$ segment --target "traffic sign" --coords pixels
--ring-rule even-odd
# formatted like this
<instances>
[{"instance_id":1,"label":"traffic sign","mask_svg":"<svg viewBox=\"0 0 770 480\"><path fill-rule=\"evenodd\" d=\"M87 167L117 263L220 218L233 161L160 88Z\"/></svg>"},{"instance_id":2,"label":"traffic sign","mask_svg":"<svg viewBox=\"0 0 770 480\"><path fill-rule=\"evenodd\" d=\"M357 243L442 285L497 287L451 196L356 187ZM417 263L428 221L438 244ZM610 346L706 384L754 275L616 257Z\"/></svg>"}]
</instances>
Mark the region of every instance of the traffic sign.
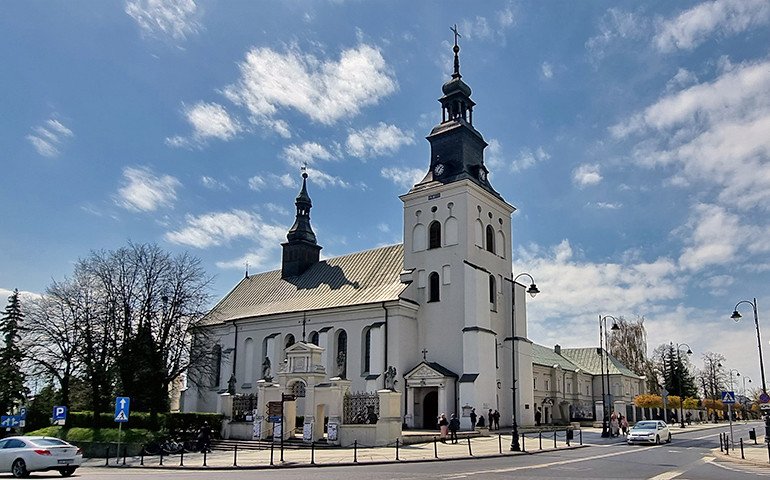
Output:
<instances>
[{"instance_id":1,"label":"traffic sign","mask_svg":"<svg viewBox=\"0 0 770 480\"><path fill-rule=\"evenodd\" d=\"M23 406L21 407L20 407L18 416L19 416L21 420L26 420L27 410L27 408Z\"/></svg>"},{"instance_id":2,"label":"traffic sign","mask_svg":"<svg viewBox=\"0 0 770 480\"><path fill-rule=\"evenodd\" d=\"M54 421L65 421L67 416L67 407L65 406L54 406L53 411L53 415L52 417Z\"/></svg>"},{"instance_id":3,"label":"traffic sign","mask_svg":"<svg viewBox=\"0 0 770 480\"><path fill-rule=\"evenodd\" d=\"M282 419L283 418L279 415L280 416L274 416L272 415L268 417L269 422L274 423L281 423Z\"/></svg>"},{"instance_id":4,"label":"traffic sign","mask_svg":"<svg viewBox=\"0 0 770 480\"><path fill-rule=\"evenodd\" d=\"M762 392L759 397L760 404L761 403L770 403L770 394L769 396L766 392Z\"/></svg>"},{"instance_id":5,"label":"traffic sign","mask_svg":"<svg viewBox=\"0 0 770 480\"><path fill-rule=\"evenodd\" d=\"M115 404L115 414L114 421L119 423L123 423L128 422L129 418L130 410L130 397L117 397Z\"/></svg>"},{"instance_id":6,"label":"traffic sign","mask_svg":"<svg viewBox=\"0 0 770 480\"><path fill-rule=\"evenodd\" d=\"M3 427L10 427L11 420L11 416L5 416L5 415L0 417L0 426Z\"/></svg>"},{"instance_id":7,"label":"traffic sign","mask_svg":"<svg viewBox=\"0 0 770 480\"><path fill-rule=\"evenodd\" d=\"M18 416L4 416L0 417L0 427L13 428L20 427L24 426L25 421L17 415Z\"/></svg>"},{"instance_id":8,"label":"traffic sign","mask_svg":"<svg viewBox=\"0 0 770 480\"><path fill-rule=\"evenodd\" d=\"M770 403L762 403L764 404L760 404L760 409L763 410L770 410Z\"/></svg>"},{"instance_id":9,"label":"traffic sign","mask_svg":"<svg viewBox=\"0 0 770 480\"><path fill-rule=\"evenodd\" d=\"M732 404L736 403L735 400L735 396L733 391L725 391L721 392L722 396L722 400L723 404Z\"/></svg>"}]
</instances>

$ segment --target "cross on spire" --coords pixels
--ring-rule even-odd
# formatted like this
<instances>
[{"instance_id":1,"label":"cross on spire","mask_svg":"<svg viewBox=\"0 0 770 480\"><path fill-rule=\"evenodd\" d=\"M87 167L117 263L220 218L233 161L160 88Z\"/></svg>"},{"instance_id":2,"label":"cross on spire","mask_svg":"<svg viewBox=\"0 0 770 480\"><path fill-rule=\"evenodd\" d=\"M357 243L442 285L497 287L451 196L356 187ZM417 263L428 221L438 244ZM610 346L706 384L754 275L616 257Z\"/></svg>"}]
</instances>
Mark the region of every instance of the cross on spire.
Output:
<instances>
[{"instance_id":1,"label":"cross on spire","mask_svg":"<svg viewBox=\"0 0 770 480\"><path fill-rule=\"evenodd\" d=\"M456 24L449 29L454 33L454 45L453 49L454 55L454 72L452 76L454 78L461 78L459 70L459 52L460 48L458 44L458 38L462 38L458 31Z\"/></svg>"},{"instance_id":2,"label":"cross on spire","mask_svg":"<svg viewBox=\"0 0 770 480\"><path fill-rule=\"evenodd\" d=\"M456 24L452 27L450 27L450 29L454 34L454 45L457 46L458 44L458 38L462 38L461 33L460 35L457 29L457 25Z\"/></svg>"},{"instance_id":3,"label":"cross on spire","mask_svg":"<svg viewBox=\"0 0 770 480\"><path fill-rule=\"evenodd\" d=\"M428 352L428 350L424 348L423 349L421 352L423 356L423 360L425 361L426 360L426 356Z\"/></svg>"},{"instance_id":4,"label":"cross on spire","mask_svg":"<svg viewBox=\"0 0 770 480\"><path fill-rule=\"evenodd\" d=\"M305 342L306 340L306 321L307 323L306 316L306 312L303 312L303 317L300 323L302 324L302 342Z\"/></svg>"}]
</instances>

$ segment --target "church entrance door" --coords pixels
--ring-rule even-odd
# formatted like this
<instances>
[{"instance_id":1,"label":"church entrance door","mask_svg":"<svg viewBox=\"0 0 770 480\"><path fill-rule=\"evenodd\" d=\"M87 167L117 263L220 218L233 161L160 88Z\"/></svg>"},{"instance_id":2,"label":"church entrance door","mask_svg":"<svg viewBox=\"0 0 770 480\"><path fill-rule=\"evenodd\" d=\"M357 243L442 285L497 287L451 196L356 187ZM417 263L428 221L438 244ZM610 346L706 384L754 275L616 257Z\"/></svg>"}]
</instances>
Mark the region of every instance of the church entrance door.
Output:
<instances>
[{"instance_id":1,"label":"church entrance door","mask_svg":"<svg viewBox=\"0 0 770 480\"><path fill-rule=\"evenodd\" d=\"M425 394L423 398L423 408L422 417L423 423L422 428L430 430L437 430L437 425L439 412L438 411L438 392L434 390Z\"/></svg>"}]
</instances>

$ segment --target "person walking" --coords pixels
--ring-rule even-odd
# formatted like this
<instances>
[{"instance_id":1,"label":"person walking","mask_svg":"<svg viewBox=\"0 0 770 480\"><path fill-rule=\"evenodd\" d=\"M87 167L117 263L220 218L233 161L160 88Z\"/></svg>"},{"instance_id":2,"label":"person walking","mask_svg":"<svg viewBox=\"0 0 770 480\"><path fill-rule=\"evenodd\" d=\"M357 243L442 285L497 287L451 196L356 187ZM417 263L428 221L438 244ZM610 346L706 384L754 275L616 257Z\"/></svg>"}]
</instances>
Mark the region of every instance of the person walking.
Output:
<instances>
[{"instance_id":1,"label":"person walking","mask_svg":"<svg viewBox=\"0 0 770 480\"><path fill-rule=\"evenodd\" d=\"M489 430L494 430L494 418L492 409L490 409L489 408L487 417L487 422Z\"/></svg>"},{"instance_id":2,"label":"person walking","mask_svg":"<svg viewBox=\"0 0 770 480\"><path fill-rule=\"evenodd\" d=\"M536 426L541 426L542 412L540 407L537 407L537 409L534 415Z\"/></svg>"},{"instance_id":3,"label":"person walking","mask_svg":"<svg viewBox=\"0 0 770 480\"><path fill-rule=\"evenodd\" d=\"M476 408L472 408L469 417L470 415L471 425L471 430L475 430L476 426L477 419L477 415L475 409Z\"/></svg>"},{"instance_id":4,"label":"person walking","mask_svg":"<svg viewBox=\"0 0 770 480\"><path fill-rule=\"evenodd\" d=\"M448 427L450 434L451 443L456 444L458 443L457 431L459 430L460 426L460 420L453 413L449 422Z\"/></svg>"},{"instance_id":5,"label":"person walking","mask_svg":"<svg viewBox=\"0 0 770 480\"><path fill-rule=\"evenodd\" d=\"M620 417L620 428L623 436L625 437L628 435L629 425L626 417L622 415Z\"/></svg>"},{"instance_id":6,"label":"person walking","mask_svg":"<svg viewBox=\"0 0 770 480\"><path fill-rule=\"evenodd\" d=\"M616 412L613 412L611 416L610 423L611 437L615 437L619 436L619 422L618 417Z\"/></svg>"},{"instance_id":7,"label":"person walking","mask_svg":"<svg viewBox=\"0 0 770 480\"><path fill-rule=\"evenodd\" d=\"M210 445L211 429L209 426L208 422L205 421L199 431L197 439L197 446L200 453L210 452Z\"/></svg>"},{"instance_id":8,"label":"person walking","mask_svg":"<svg viewBox=\"0 0 770 480\"><path fill-rule=\"evenodd\" d=\"M440 431L440 439L442 443L446 443L446 441L448 430L449 422L444 413L439 416L438 424Z\"/></svg>"},{"instance_id":9,"label":"person walking","mask_svg":"<svg viewBox=\"0 0 770 480\"><path fill-rule=\"evenodd\" d=\"M493 417L495 428L495 430L499 430L499 424L500 414L498 410L495 410L493 413Z\"/></svg>"}]
</instances>

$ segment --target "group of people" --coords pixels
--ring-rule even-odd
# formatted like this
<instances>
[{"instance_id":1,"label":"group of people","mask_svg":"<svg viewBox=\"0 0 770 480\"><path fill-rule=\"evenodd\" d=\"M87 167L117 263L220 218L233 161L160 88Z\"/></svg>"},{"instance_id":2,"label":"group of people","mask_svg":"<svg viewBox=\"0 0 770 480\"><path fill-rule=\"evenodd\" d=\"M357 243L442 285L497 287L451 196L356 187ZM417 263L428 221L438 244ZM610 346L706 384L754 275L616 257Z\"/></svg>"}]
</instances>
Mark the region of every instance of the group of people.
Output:
<instances>
[{"instance_id":1,"label":"group of people","mask_svg":"<svg viewBox=\"0 0 770 480\"><path fill-rule=\"evenodd\" d=\"M626 436L629 430L629 424L626 417L616 412L613 412L610 418L610 433L611 437L617 437L621 435Z\"/></svg>"},{"instance_id":2,"label":"group of people","mask_svg":"<svg viewBox=\"0 0 770 480\"><path fill-rule=\"evenodd\" d=\"M442 413L438 418L438 426L440 430L440 439L442 443L446 443L447 436L450 435L450 439L451 443L458 443L457 438L457 432L460 428L460 421L454 413L447 419L446 414ZM472 408L469 414L470 421L473 428L489 426L490 430L499 430L500 413L496 410L489 409L485 419L484 415L478 416L474 408Z\"/></svg>"},{"instance_id":3,"label":"group of people","mask_svg":"<svg viewBox=\"0 0 770 480\"><path fill-rule=\"evenodd\" d=\"M486 419L484 415L478 416L474 408L472 408L469 415L472 427L483 427L488 426L490 430L499 430L500 413L496 410L489 409Z\"/></svg>"},{"instance_id":4,"label":"group of people","mask_svg":"<svg viewBox=\"0 0 770 480\"><path fill-rule=\"evenodd\" d=\"M446 443L447 433L451 434L450 442L454 444L458 443L457 431L460 429L460 421L455 414L451 414L451 418L449 420L443 412L438 419L438 424L440 431L440 439L442 443Z\"/></svg>"}]
</instances>

